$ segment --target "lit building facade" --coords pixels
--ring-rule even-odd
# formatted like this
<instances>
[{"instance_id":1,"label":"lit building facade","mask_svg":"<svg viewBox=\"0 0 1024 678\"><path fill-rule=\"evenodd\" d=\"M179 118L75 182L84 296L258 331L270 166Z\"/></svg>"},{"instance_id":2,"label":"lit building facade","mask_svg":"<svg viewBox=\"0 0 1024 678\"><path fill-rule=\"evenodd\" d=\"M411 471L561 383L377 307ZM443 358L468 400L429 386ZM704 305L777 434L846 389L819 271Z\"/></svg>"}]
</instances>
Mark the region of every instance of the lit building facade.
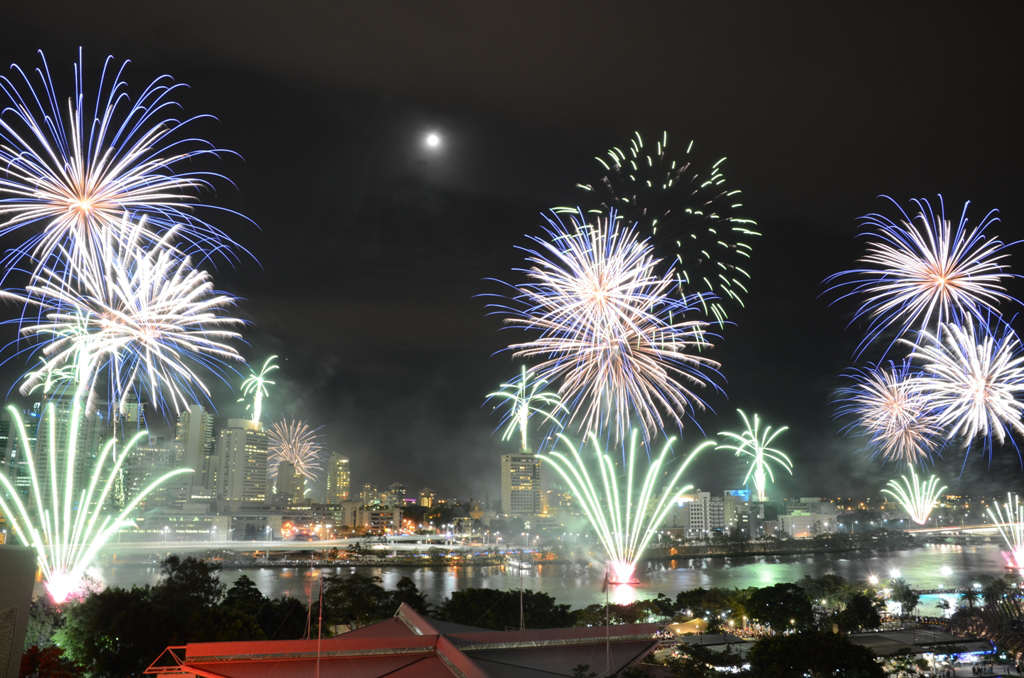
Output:
<instances>
[{"instance_id":1,"label":"lit building facade","mask_svg":"<svg viewBox=\"0 0 1024 678\"><path fill-rule=\"evenodd\" d=\"M350 459L346 456L334 453L329 456L326 472L326 504L339 504L349 500L351 492Z\"/></svg>"},{"instance_id":2,"label":"lit building facade","mask_svg":"<svg viewBox=\"0 0 1024 678\"><path fill-rule=\"evenodd\" d=\"M516 453L501 455L500 477L501 499L501 513L508 515L537 515L541 513L541 459L533 454Z\"/></svg>"},{"instance_id":3,"label":"lit building facade","mask_svg":"<svg viewBox=\"0 0 1024 678\"><path fill-rule=\"evenodd\" d=\"M182 447L184 456L181 465L193 469L194 473L190 476L190 494L206 495L208 489L212 488L211 477L217 475L210 469L210 461L215 451L214 417L200 405L194 404L179 415L175 430L175 439Z\"/></svg>"},{"instance_id":4,"label":"lit building facade","mask_svg":"<svg viewBox=\"0 0 1024 678\"><path fill-rule=\"evenodd\" d=\"M217 498L224 502L248 504L261 504L267 502L268 488L268 437L263 428L247 419L229 419L218 435L212 465L216 467Z\"/></svg>"}]
</instances>

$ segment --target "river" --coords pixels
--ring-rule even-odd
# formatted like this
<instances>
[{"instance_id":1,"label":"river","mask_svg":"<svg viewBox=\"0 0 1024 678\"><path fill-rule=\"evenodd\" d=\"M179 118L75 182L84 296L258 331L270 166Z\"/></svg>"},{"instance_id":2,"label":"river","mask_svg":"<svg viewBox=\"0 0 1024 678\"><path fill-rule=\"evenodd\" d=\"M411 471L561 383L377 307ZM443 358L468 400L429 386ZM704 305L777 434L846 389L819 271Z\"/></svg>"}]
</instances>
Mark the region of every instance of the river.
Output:
<instances>
[{"instance_id":1,"label":"river","mask_svg":"<svg viewBox=\"0 0 1024 678\"><path fill-rule=\"evenodd\" d=\"M913 550L881 552L855 552L843 554L806 554L791 556L693 558L650 564L639 572L640 583L635 586L611 587L612 602L625 603L656 596L660 592L673 597L678 591L697 588L766 586L780 582L796 582L806 575L817 577L827 574L837 574L851 581L865 581L873 574L884 582L897 571L913 588L924 589L970 586L981 574L1002 575L1004 562L997 546L928 545ZM510 568L469 566L442 568L385 567L359 568L359 573L380 576L385 588L393 588L401 577L409 576L432 603L438 603L456 590L473 587L518 589L521 583L525 588L547 593L560 602L576 607L603 602L603 571L596 567L581 571L573 566L548 564L522 573ZM307 599L321 574L348 573L354 568L255 568L225 569L221 580L229 584L242 574L252 579L264 594L271 597L286 595ZM154 583L159 579L159 566L138 562L107 562L100 565L96 573L107 586L127 586Z\"/></svg>"}]
</instances>

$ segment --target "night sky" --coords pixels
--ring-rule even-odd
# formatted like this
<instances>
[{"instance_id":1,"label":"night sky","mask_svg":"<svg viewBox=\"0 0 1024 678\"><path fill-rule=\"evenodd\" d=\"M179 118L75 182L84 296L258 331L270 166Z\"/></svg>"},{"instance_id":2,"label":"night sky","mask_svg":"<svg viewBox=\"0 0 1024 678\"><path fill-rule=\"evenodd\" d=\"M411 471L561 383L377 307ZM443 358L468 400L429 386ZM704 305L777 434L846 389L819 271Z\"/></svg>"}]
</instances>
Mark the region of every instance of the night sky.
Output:
<instances>
[{"instance_id":1,"label":"night sky","mask_svg":"<svg viewBox=\"0 0 1024 678\"><path fill-rule=\"evenodd\" d=\"M853 264L863 246L854 240L859 215L884 207L876 195L946 197L950 212L970 198L974 217L998 207L1003 239L1019 237L1024 216L1018 196L1022 178L1020 7L996 4L896 3L373 3L233 2L199 3L23 3L5 8L3 59L34 67L41 47L65 89L79 44L94 78L106 53L134 61L126 77L135 89L164 72L192 85L182 99L189 113L211 112L220 119L200 131L243 158L224 158L223 171L235 181L209 200L242 210L260 229L234 218L219 223L258 257L215 272L217 285L245 297L241 310L251 322L245 354L256 362L272 351L282 356L281 384L268 405L271 415L297 415L324 426L329 447L352 457L354 481L403 482L461 496L497 497L498 418L482 405L483 395L518 369L500 350L504 338L479 295L499 290L487 277L511 278L525 234L539 232L541 210L573 199L575 182L592 171L593 157L640 129L653 136L665 128L676 146L694 138L701 165L726 154L729 182L744 190L746 213L758 219L764 237L755 242L752 292L715 355L723 364L729 398L710 396L712 412L697 417L708 433L735 426L737 405L792 428L783 439L796 464L796 477L780 482L786 494L873 493L897 470L870 459L858 441L839 437L828 400L860 334L844 329L851 307L830 307L820 296L824 276ZM1013 448L970 458L960 479L961 451L950 449L936 464L954 490L993 491L1019 486L1024 476ZM724 453L698 462L693 482L716 491L739 484L743 469ZM426 153L420 139L434 128L446 139L442 153ZM242 414L227 389L215 399L223 416ZM1024 246L1010 260L1024 273ZM687 448L699 433L687 427Z\"/></svg>"}]
</instances>

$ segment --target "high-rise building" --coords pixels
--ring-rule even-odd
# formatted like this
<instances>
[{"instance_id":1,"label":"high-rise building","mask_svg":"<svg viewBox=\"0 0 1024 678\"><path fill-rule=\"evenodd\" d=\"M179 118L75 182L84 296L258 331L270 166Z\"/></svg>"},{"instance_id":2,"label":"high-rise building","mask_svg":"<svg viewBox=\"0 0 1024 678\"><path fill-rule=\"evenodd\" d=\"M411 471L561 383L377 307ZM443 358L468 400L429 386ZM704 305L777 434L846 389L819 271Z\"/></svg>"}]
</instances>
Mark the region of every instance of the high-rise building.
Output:
<instances>
[{"instance_id":1,"label":"high-rise building","mask_svg":"<svg viewBox=\"0 0 1024 678\"><path fill-rule=\"evenodd\" d=\"M140 492L149 484L165 473L183 466L184 448L180 442L159 436L142 437L133 451L125 460L122 467L124 488L127 496L133 496ZM193 474L175 476L151 492L140 506L144 508L159 507L181 507L188 498L191 486L189 477Z\"/></svg>"},{"instance_id":2,"label":"high-rise building","mask_svg":"<svg viewBox=\"0 0 1024 678\"><path fill-rule=\"evenodd\" d=\"M380 497L376 486L368 482L364 482L361 487L359 499L362 505L367 506L375 504L380 502Z\"/></svg>"},{"instance_id":3,"label":"high-rise building","mask_svg":"<svg viewBox=\"0 0 1024 678\"><path fill-rule=\"evenodd\" d=\"M217 438L212 466L216 466L217 496L220 501L260 504L267 502L268 488L268 437L263 428L247 419L229 419Z\"/></svg>"},{"instance_id":4,"label":"high-rise building","mask_svg":"<svg viewBox=\"0 0 1024 678\"><path fill-rule=\"evenodd\" d=\"M420 490L418 497L418 502L419 506L428 508L432 507L436 499L436 493L429 488L424 488Z\"/></svg>"},{"instance_id":5,"label":"high-rise building","mask_svg":"<svg viewBox=\"0 0 1024 678\"><path fill-rule=\"evenodd\" d=\"M190 477L190 487L196 490L195 494L205 494L215 473L210 469L210 460L214 453L215 444L214 427L214 418L202 405L194 404L179 415L175 431L175 440L181 444L184 452L183 465L194 470Z\"/></svg>"},{"instance_id":6,"label":"high-rise building","mask_svg":"<svg viewBox=\"0 0 1024 678\"><path fill-rule=\"evenodd\" d=\"M332 453L328 459L326 474L326 504L339 504L349 499L351 491L350 467L349 458L340 454Z\"/></svg>"},{"instance_id":7,"label":"high-rise building","mask_svg":"<svg viewBox=\"0 0 1024 678\"><path fill-rule=\"evenodd\" d=\"M301 503L304 495L305 479L302 475L296 472L294 464L288 461L283 461L278 464L277 477L275 483L275 501L282 505L292 505Z\"/></svg>"},{"instance_id":8,"label":"high-rise building","mask_svg":"<svg viewBox=\"0 0 1024 678\"><path fill-rule=\"evenodd\" d=\"M394 482L388 486L381 496L381 503L389 505L402 505L405 499L408 495L408 490L406 484L401 482Z\"/></svg>"},{"instance_id":9,"label":"high-rise building","mask_svg":"<svg viewBox=\"0 0 1024 678\"><path fill-rule=\"evenodd\" d=\"M68 446L74 412L74 399L67 395L58 395L34 406L33 413L38 414L25 423L29 437L34 435L33 458L44 505L50 505L51 485L43 479L49 479L50 447L52 429L58 476L66 474ZM73 482L75 488L85 488L98 460L101 448L113 435L116 425L121 439L132 434L139 428L139 408L137 403L128 403L123 413L119 414L116 424L105 414L109 411L105 402L97 402L95 412L86 415L84 404L79 406ZM111 499L118 501L124 498L123 486L117 487ZM53 422L51 428L49 405L52 409Z\"/></svg>"},{"instance_id":10,"label":"high-rise building","mask_svg":"<svg viewBox=\"0 0 1024 678\"><path fill-rule=\"evenodd\" d=\"M501 510L504 515L538 515L541 511L540 483L541 477L541 459L533 454L516 453L501 455L500 479L501 495Z\"/></svg>"}]
</instances>

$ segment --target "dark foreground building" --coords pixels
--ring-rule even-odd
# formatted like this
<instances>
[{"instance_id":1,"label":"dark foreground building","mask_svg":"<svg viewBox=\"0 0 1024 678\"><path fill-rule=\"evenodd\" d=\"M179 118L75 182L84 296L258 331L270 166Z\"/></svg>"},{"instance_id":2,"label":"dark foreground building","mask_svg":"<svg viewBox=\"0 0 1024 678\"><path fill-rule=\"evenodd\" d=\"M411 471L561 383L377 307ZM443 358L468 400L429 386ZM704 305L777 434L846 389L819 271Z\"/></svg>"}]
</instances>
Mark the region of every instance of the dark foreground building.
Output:
<instances>
[{"instance_id":1,"label":"dark foreground building","mask_svg":"<svg viewBox=\"0 0 1024 678\"><path fill-rule=\"evenodd\" d=\"M584 628L580 627L519 631L497 631L457 625L421 616L403 603L393 618L324 640L305 640L198 643L169 647L144 673L159 676L193 676L205 678L282 678L320 676L419 678L548 678L573 675L573 668L584 665L599 676L611 675L646 656L658 643L654 636L662 625L648 624Z\"/></svg>"}]
</instances>

